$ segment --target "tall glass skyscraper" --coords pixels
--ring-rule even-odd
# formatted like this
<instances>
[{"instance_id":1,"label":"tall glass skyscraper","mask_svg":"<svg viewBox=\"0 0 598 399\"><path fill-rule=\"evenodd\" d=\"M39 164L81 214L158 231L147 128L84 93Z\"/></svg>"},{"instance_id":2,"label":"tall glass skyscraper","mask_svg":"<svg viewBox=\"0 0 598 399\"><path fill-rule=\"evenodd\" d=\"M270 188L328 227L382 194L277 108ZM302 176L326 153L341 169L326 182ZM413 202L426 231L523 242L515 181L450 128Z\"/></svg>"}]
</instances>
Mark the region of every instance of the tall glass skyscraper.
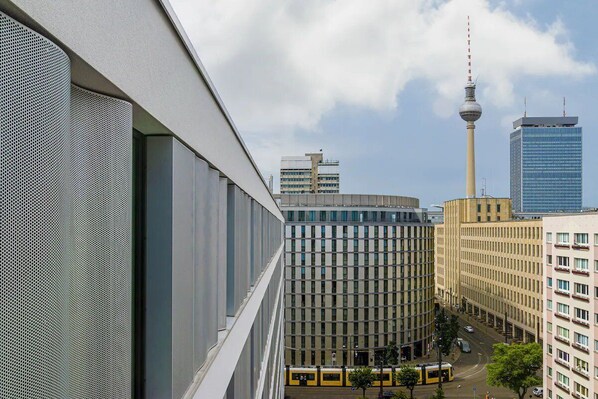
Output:
<instances>
[{"instance_id":1,"label":"tall glass skyscraper","mask_svg":"<svg viewBox=\"0 0 598 399\"><path fill-rule=\"evenodd\" d=\"M514 212L536 212L579 211L582 207L582 127L575 127L578 122L578 117L524 117L517 120L513 123L514 130L510 136L510 189Z\"/></svg>"}]
</instances>

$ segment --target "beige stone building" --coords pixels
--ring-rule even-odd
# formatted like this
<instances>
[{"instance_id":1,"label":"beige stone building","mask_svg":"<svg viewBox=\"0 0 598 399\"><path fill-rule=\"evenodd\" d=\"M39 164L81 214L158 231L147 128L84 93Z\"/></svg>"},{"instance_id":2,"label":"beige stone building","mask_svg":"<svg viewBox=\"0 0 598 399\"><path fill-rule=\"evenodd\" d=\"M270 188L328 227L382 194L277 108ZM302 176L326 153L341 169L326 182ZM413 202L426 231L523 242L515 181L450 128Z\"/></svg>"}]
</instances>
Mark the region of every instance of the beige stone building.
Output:
<instances>
[{"instance_id":1,"label":"beige stone building","mask_svg":"<svg viewBox=\"0 0 598 399\"><path fill-rule=\"evenodd\" d=\"M512 220L512 211L510 198L484 198L453 199L444 203L444 223L435 226L436 293L440 300L452 308L460 308L482 319L482 321L513 338L525 342L538 340L541 336L542 320L542 220Z\"/></svg>"}]
</instances>

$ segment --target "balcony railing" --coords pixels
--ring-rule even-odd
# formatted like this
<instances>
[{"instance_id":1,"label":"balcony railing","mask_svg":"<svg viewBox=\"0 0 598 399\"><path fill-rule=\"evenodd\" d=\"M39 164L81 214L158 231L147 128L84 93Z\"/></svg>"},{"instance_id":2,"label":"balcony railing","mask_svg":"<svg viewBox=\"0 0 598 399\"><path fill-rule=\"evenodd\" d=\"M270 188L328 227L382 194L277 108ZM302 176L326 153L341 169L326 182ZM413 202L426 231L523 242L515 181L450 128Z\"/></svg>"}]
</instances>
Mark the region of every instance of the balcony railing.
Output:
<instances>
[{"instance_id":1,"label":"balcony railing","mask_svg":"<svg viewBox=\"0 0 598 399\"><path fill-rule=\"evenodd\" d=\"M571 369L573 370L572 371L578 375L582 376L584 378L589 380L589 371L579 367L575 367Z\"/></svg>"},{"instance_id":2,"label":"balcony railing","mask_svg":"<svg viewBox=\"0 0 598 399\"><path fill-rule=\"evenodd\" d=\"M589 353L589 348L576 342L573 342L572 345L575 348L587 354Z\"/></svg>"},{"instance_id":3,"label":"balcony railing","mask_svg":"<svg viewBox=\"0 0 598 399\"><path fill-rule=\"evenodd\" d=\"M554 292L558 295L569 297L570 297L570 293L567 291L560 290L557 288Z\"/></svg>"},{"instance_id":4,"label":"balcony railing","mask_svg":"<svg viewBox=\"0 0 598 399\"><path fill-rule=\"evenodd\" d=\"M570 391L568 387L558 381L555 381L554 384L558 387L564 391L568 393L570 393Z\"/></svg>"},{"instance_id":5,"label":"balcony railing","mask_svg":"<svg viewBox=\"0 0 598 399\"><path fill-rule=\"evenodd\" d=\"M577 318L573 318L573 322L579 325L581 325L585 327L589 327L589 321Z\"/></svg>"},{"instance_id":6,"label":"balcony railing","mask_svg":"<svg viewBox=\"0 0 598 399\"><path fill-rule=\"evenodd\" d=\"M570 344L570 341L568 339L557 335L557 336L554 337L554 339L560 342L564 343L568 345Z\"/></svg>"},{"instance_id":7,"label":"balcony railing","mask_svg":"<svg viewBox=\"0 0 598 399\"><path fill-rule=\"evenodd\" d=\"M554 270L560 272L564 272L568 273L570 272L570 268L568 266L558 265L558 264L554 266Z\"/></svg>"},{"instance_id":8,"label":"balcony railing","mask_svg":"<svg viewBox=\"0 0 598 399\"><path fill-rule=\"evenodd\" d=\"M588 269L574 269L573 268L572 273L578 275L582 275L589 276L589 274L590 274Z\"/></svg>"},{"instance_id":9,"label":"balcony railing","mask_svg":"<svg viewBox=\"0 0 598 399\"><path fill-rule=\"evenodd\" d=\"M566 367L564 368L570 369L570 367L569 363L564 360L557 357L557 358L554 359L556 363L561 364L559 365Z\"/></svg>"},{"instance_id":10,"label":"balcony railing","mask_svg":"<svg viewBox=\"0 0 598 399\"><path fill-rule=\"evenodd\" d=\"M589 296L577 293L573 293L572 296L573 298L587 302L589 302Z\"/></svg>"}]
</instances>

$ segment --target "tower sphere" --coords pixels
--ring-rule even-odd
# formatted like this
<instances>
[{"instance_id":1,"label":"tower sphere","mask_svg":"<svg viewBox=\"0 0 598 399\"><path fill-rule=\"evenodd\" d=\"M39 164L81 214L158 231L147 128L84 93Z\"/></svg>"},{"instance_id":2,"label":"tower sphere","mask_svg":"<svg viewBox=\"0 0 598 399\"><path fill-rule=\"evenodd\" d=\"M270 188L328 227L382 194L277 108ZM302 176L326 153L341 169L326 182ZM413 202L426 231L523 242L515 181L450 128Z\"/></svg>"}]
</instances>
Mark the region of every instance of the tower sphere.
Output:
<instances>
[{"instance_id":1,"label":"tower sphere","mask_svg":"<svg viewBox=\"0 0 598 399\"><path fill-rule=\"evenodd\" d=\"M466 94L465 101L459 109L459 113L461 117L464 121L471 122L475 122L480 118L482 113L482 109L480 105L476 102L475 97L475 84L469 81L465 87Z\"/></svg>"}]
</instances>

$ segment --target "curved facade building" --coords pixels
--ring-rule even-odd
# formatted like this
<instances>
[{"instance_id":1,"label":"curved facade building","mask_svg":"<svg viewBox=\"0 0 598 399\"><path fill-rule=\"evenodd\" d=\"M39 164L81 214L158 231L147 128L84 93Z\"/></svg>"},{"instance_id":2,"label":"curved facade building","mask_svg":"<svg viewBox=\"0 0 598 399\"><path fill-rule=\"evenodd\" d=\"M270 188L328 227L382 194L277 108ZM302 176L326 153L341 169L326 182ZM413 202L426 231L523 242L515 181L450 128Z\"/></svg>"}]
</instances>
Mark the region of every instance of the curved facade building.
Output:
<instances>
[{"instance_id":1,"label":"curved facade building","mask_svg":"<svg viewBox=\"0 0 598 399\"><path fill-rule=\"evenodd\" d=\"M426 210L419 208L419 200L407 197L372 195L309 195L281 195L281 207L287 223L285 229L285 300L285 362L289 365L374 365L376 350L382 350L392 341L401 347L402 357L408 360L428 354L433 329L434 281L433 226L427 222Z\"/></svg>"}]
</instances>

